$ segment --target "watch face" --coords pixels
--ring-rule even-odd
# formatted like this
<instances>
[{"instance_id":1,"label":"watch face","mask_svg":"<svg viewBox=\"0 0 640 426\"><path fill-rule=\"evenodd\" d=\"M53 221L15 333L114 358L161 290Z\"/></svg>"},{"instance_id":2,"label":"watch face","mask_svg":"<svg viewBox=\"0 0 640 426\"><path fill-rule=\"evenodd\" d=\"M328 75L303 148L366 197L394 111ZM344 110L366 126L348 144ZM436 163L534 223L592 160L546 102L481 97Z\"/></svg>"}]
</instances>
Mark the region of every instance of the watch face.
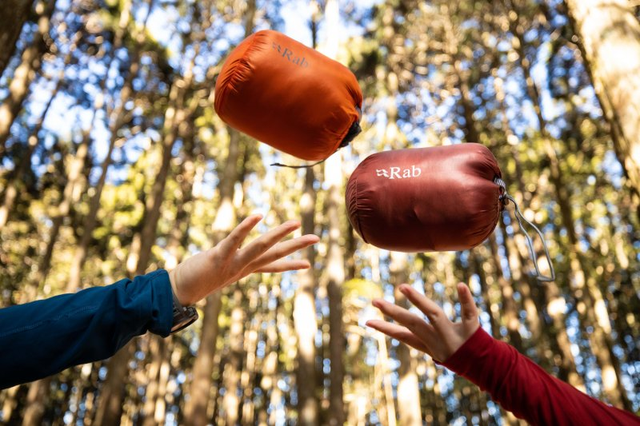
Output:
<instances>
[{"instance_id":1,"label":"watch face","mask_svg":"<svg viewBox=\"0 0 640 426\"><path fill-rule=\"evenodd\" d=\"M174 309L173 324L171 332L174 333L183 329L187 327L197 320L199 316L196 309L190 306L185 308L177 307L174 302Z\"/></svg>"},{"instance_id":2,"label":"watch face","mask_svg":"<svg viewBox=\"0 0 640 426\"><path fill-rule=\"evenodd\" d=\"M185 328L197 320L199 316L196 309L192 306L183 307L180 302L177 298L175 294L173 294L173 325L170 332L174 333L181 330Z\"/></svg>"}]
</instances>

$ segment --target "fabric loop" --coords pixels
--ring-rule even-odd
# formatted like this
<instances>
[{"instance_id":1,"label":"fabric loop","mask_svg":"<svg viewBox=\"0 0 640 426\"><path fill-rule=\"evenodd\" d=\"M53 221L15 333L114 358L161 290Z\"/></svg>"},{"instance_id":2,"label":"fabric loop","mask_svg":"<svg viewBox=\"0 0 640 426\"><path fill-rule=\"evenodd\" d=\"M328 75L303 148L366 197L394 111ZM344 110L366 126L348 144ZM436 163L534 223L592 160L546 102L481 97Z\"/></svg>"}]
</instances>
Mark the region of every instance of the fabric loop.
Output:
<instances>
[{"instance_id":1,"label":"fabric loop","mask_svg":"<svg viewBox=\"0 0 640 426\"><path fill-rule=\"evenodd\" d=\"M284 167L296 169L310 168L316 165L323 163L327 159L324 159L309 165L297 165L299 166L288 165L280 163L273 163L269 165L271 166Z\"/></svg>"},{"instance_id":2,"label":"fabric loop","mask_svg":"<svg viewBox=\"0 0 640 426\"><path fill-rule=\"evenodd\" d=\"M501 187L501 194L499 199L505 206L511 201L515 207L515 216L520 228L524 234L526 239L528 248L532 259L535 270L535 278L540 282L550 282L555 280L555 272L545 239L541 231L531 222L524 217L518 205L513 197L506 192L506 185L503 180L498 177L494 177L494 182ZM546 276L541 273L538 265L537 258L531 237L523 225L523 221L532 227L541 239L544 251L550 270L550 275Z\"/></svg>"}]
</instances>

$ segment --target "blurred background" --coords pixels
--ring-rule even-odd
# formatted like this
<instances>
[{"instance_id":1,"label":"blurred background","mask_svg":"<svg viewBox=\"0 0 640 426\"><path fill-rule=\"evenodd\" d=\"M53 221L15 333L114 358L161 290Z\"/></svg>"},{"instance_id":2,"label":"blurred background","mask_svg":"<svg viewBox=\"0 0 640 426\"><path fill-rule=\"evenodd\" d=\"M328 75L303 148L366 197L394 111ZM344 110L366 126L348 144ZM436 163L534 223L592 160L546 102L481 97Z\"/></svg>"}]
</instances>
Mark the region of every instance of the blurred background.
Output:
<instances>
[{"instance_id":1,"label":"blurred background","mask_svg":"<svg viewBox=\"0 0 640 426\"><path fill-rule=\"evenodd\" d=\"M69 369L53 377L0 391L0 423L32 425L319 424L379 425L452 424L519 424L471 383L434 364L430 358L364 326L365 321L380 315L370 304L378 296L407 306L396 286L406 281L442 305L452 319L459 311L454 288L458 280L468 283L482 312L481 325L495 337L511 344L550 372L595 397L636 413L640 411L640 279L638 273L640 241L640 3L634 1L524 0L475 1L351 0L274 1L254 0L2 0L0 26L0 307L112 282L159 268L171 268L188 256L213 246L247 215L256 212L266 215L259 232L290 219L301 219L304 231L321 235L321 242L305 254L315 265L309 272L254 275L197 305L202 318L192 327L165 340L149 334L135 339L110 360ZM489 240L470 251L408 255L380 250L364 243L348 224L344 203L344 184L358 163L375 151L462 143L481 142L496 155L508 187L528 219L538 224L546 236L557 274L556 281L542 284L531 278L533 266L511 204ZM227 127L213 111L214 84L226 56L248 34L266 28L278 30L345 64L356 74L365 96L361 136L321 165L300 170L268 166L271 162L302 163Z\"/></svg>"}]
</instances>

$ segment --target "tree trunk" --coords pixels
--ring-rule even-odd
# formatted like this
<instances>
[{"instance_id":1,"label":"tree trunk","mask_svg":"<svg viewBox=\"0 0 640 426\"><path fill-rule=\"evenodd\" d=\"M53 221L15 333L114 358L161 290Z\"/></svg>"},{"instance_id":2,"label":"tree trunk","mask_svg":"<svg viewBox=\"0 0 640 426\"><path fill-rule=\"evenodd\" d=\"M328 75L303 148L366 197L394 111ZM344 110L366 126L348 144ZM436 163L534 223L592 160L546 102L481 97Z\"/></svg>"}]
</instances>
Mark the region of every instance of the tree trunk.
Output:
<instances>
[{"instance_id":1,"label":"tree trunk","mask_svg":"<svg viewBox=\"0 0 640 426\"><path fill-rule=\"evenodd\" d=\"M81 143L78 147L74 158L70 160L69 172L67 181L56 213L53 217L49 240L43 257L39 266L34 285L36 288L44 284L50 269L54 247L64 220L69 216L72 206L78 203L81 195L83 186L82 183L83 172L86 168L89 151L90 151L91 139L89 135L90 129L85 132Z\"/></svg>"},{"instance_id":2,"label":"tree trunk","mask_svg":"<svg viewBox=\"0 0 640 426\"><path fill-rule=\"evenodd\" d=\"M313 268L299 272L299 281L294 300L294 306L293 315L298 344L296 378L296 384L298 395L298 404L299 420L301 425L316 425L319 417L318 404L316 393L316 374L315 359L316 355L315 338L318 328L316 318L315 296L316 280ZM315 233L315 216L316 194L314 187L315 175L312 168L307 168L306 173L304 191L300 201L302 229L302 234ZM304 256L313 266L315 259L315 253L313 247L309 247L304 250Z\"/></svg>"},{"instance_id":3,"label":"tree trunk","mask_svg":"<svg viewBox=\"0 0 640 426\"><path fill-rule=\"evenodd\" d=\"M265 365L263 379L261 383L265 393L265 418L266 424L272 425L276 424L280 413L279 405L283 402L284 397L278 383L283 374L284 368L281 368L280 357L280 353L284 353L289 349L290 343L294 341L290 317L283 312L282 305L280 281L276 279L271 287L272 291L272 297L276 300L276 305L272 316L273 326L268 328L267 335L268 348L271 348L268 357L268 363L265 359ZM266 412L269 405L272 407L270 415L267 417ZM267 403L267 389L272 389Z\"/></svg>"},{"instance_id":4,"label":"tree trunk","mask_svg":"<svg viewBox=\"0 0 640 426\"><path fill-rule=\"evenodd\" d=\"M555 328L550 327L543 331L543 326L545 319L538 307L544 305L544 294L545 290L538 285L528 272L531 268L526 266L528 257L526 245L521 231L517 223L513 218L513 210L503 214L509 214L512 232L508 234L504 219L499 221L503 236L503 243L511 274L511 278L514 283L518 283L518 289L523 298L523 306L527 314L525 318L532 335L531 340L538 343L536 349L539 354L544 354L549 345L557 344L558 338ZM515 173L515 183L518 192L513 194L518 204L523 207L525 202L531 203L532 195L526 189L518 147L522 143L513 132L507 116L507 111L503 79L496 78L494 84L497 100L500 104L502 119L502 129L505 134L505 140L511 146L507 154L513 162ZM571 375L574 386L582 386L582 382L577 373L572 354L568 360L561 354L560 368L561 376L567 378ZM552 364L549 356L542 356L537 360L545 369L550 369ZM548 283L547 286L555 286L555 283Z\"/></svg>"},{"instance_id":5,"label":"tree trunk","mask_svg":"<svg viewBox=\"0 0 640 426\"><path fill-rule=\"evenodd\" d=\"M213 359L219 330L218 317L222 307L221 296L222 292L218 291L207 297L203 317L201 341L194 363L193 372L193 380L189 389L190 399L186 402L184 420L186 424L197 426L207 423L207 408L210 401L209 394L212 384L212 375L214 367ZM217 244L230 232L237 221L233 203L235 183L240 180L238 164L241 150L239 135L235 130L229 128L229 141L227 158L218 164L224 165L221 173L219 186L220 204L213 225L213 245Z\"/></svg>"},{"instance_id":6,"label":"tree trunk","mask_svg":"<svg viewBox=\"0 0 640 426\"><path fill-rule=\"evenodd\" d=\"M208 297L203 312L203 322L201 336L200 335L201 342L194 362L193 371L193 379L188 391L189 397L185 405L184 416L184 424L196 426L207 424L207 409L210 398L210 393L212 382L212 375L214 367L214 359L216 348L215 343L218 335L219 327L218 319L222 306L221 292L216 292Z\"/></svg>"},{"instance_id":7,"label":"tree trunk","mask_svg":"<svg viewBox=\"0 0 640 426\"><path fill-rule=\"evenodd\" d=\"M91 140L87 131L69 167L69 175L57 213L54 217L45 252L39 265L33 285L34 291L45 283L50 269L53 252L63 221L69 214L72 205L76 204L80 198L82 185L81 180L82 174L86 164ZM37 381L32 384L27 398L27 408L23 422L23 426L36 426L41 424L45 406L48 400L49 395L47 391L51 382L51 376Z\"/></svg>"},{"instance_id":8,"label":"tree trunk","mask_svg":"<svg viewBox=\"0 0 640 426\"><path fill-rule=\"evenodd\" d=\"M97 217L100 206L100 201L103 189L106 182L107 173L112 161L113 152L119 139L118 132L123 125L125 112L124 106L132 93L132 84L140 66L140 52L142 39L138 32L131 56L131 62L122 88L120 92L120 101L110 109L108 126L110 135L110 140L106 155L103 161L99 178L89 202L89 211L83 222L83 234L76 248L70 268L70 273L67 291L74 291L74 289L80 288L82 271L86 259L89 246L92 240L92 235L97 223ZM120 18L109 60L110 66L117 51L122 45L124 34L129 23L131 8L131 0L125 0L122 5ZM143 25L143 33L149 16L148 12ZM104 93L105 78L101 84Z\"/></svg>"},{"instance_id":9,"label":"tree trunk","mask_svg":"<svg viewBox=\"0 0 640 426\"><path fill-rule=\"evenodd\" d=\"M509 343L517 349L520 353L524 352L522 341L522 337L519 331L520 326L519 311L517 303L514 297L514 291L513 287L505 278L502 271L501 260L498 251L498 246L495 235L492 233L489 238L489 244L491 251L491 256L493 265L500 289L502 298L502 309L503 315L502 319L506 326L509 338Z\"/></svg>"},{"instance_id":10,"label":"tree trunk","mask_svg":"<svg viewBox=\"0 0 640 426\"><path fill-rule=\"evenodd\" d=\"M164 420L164 416L160 416L160 420L155 418L156 409L159 405L160 398L164 401L164 395L160 391L165 385L162 374L168 353L168 342L159 336L154 335L149 337L149 348L148 352L151 356L151 360L149 368L145 377L147 383L145 395L146 399L143 406L143 417L142 426L153 426L159 424Z\"/></svg>"},{"instance_id":11,"label":"tree trunk","mask_svg":"<svg viewBox=\"0 0 640 426\"><path fill-rule=\"evenodd\" d=\"M192 119L184 121L186 127L184 132L180 135L183 141L182 160L177 176L179 183L179 196L175 201L177 211L175 221L170 233L167 248L170 254L165 262L164 268L168 270L174 269L183 259L184 254L189 242L188 234L189 222L188 208L193 198L193 188L195 180L194 149L194 129ZM167 355L171 353L172 344L159 336L150 336L150 347L160 348L161 356L157 356L158 350L152 350L152 359L150 369L150 378L145 396L146 400L144 406L143 415L144 419L143 426L150 426L162 424L165 418L166 410L166 403L165 390L167 385L168 373Z\"/></svg>"},{"instance_id":12,"label":"tree trunk","mask_svg":"<svg viewBox=\"0 0 640 426\"><path fill-rule=\"evenodd\" d=\"M281 292L279 280L272 280L265 283L270 289L266 296L267 300L269 299L274 300L275 304L274 308L267 310L265 320L267 324L267 329L263 332L266 334L265 345L265 355L260 368L261 373L261 379L259 384L264 394L263 403L257 413L257 423L261 426L266 426L269 419L268 411L269 403L269 396L276 392L279 373L279 365L278 358L280 351L279 339L281 338L278 331L278 319L283 316L280 311L280 296ZM264 301L265 306L269 306L267 301ZM269 423L274 425L274 422Z\"/></svg>"},{"instance_id":13,"label":"tree trunk","mask_svg":"<svg viewBox=\"0 0 640 426\"><path fill-rule=\"evenodd\" d=\"M27 395L26 409L23 418L22 425L40 425L45 409L45 404L47 401L51 383L51 377L49 377L33 382L29 387L29 391Z\"/></svg>"},{"instance_id":14,"label":"tree trunk","mask_svg":"<svg viewBox=\"0 0 640 426\"><path fill-rule=\"evenodd\" d=\"M614 353L610 336L607 334L611 327L607 308L601 293L593 278L586 279L585 262L582 258L575 229L571 207L569 190L564 182L564 178L557 153L551 141L546 122L542 114L542 106L538 90L531 74L531 66L526 56L522 24L519 21L520 17L516 12L515 19L510 20L510 28L515 37L513 41L515 49L519 57L519 61L524 73L527 91L533 103L542 136L544 149L550 165L550 177L560 210L562 225L566 229L570 245L566 249L570 265L573 287L577 299L584 304L584 308L578 310L585 322L584 327L591 325L594 329L594 333L587 333L592 349L602 370L603 392L607 399L614 405L620 408L632 409L625 390L621 383L621 376L619 362Z\"/></svg>"},{"instance_id":15,"label":"tree trunk","mask_svg":"<svg viewBox=\"0 0 640 426\"><path fill-rule=\"evenodd\" d=\"M0 76L1 78L16 48L18 38L27 19L31 10L33 4L33 0L6 0L3 5L3 12L0 16L0 46L4 46L0 51Z\"/></svg>"},{"instance_id":16,"label":"tree trunk","mask_svg":"<svg viewBox=\"0 0 640 426\"><path fill-rule=\"evenodd\" d=\"M605 116L611 127L615 150L633 189L640 195L640 23L634 15L630 2L625 0L565 0L575 33L579 35L579 43L596 93L604 112Z\"/></svg>"},{"instance_id":17,"label":"tree trunk","mask_svg":"<svg viewBox=\"0 0 640 426\"><path fill-rule=\"evenodd\" d=\"M3 391L4 393L4 400L2 404L2 415L3 420L10 424L18 405L18 391L21 386L17 385Z\"/></svg>"},{"instance_id":18,"label":"tree trunk","mask_svg":"<svg viewBox=\"0 0 640 426\"><path fill-rule=\"evenodd\" d=\"M27 139L27 152L22 155L18 162L18 167L10 176L5 192L4 200L0 210L0 229L4 226L8 220L15 201L18 194L18 188L22 182L23 176L26 171L30 169L32 157L41 139L38 135L42 129L46 117L50 109L64 82L65 72L70 64L78 44L82 35L82 31L77 31L70 44L66 55L57 77L54 89L53 89L46 105L35 124ZM101 99L95 102L94 109L96 110L102 108L102 104ZM102 49L96 57L102 56ZM95 117L95 110L93 116Z\"/></svg>"},{"instance_id":19,"label":"tree trunk","mask_svg":"<svg viewBox=\"0 0 640 426\"><path fill-rule=\"evenodd\" d=\"M492 298L486 273L483 266L484 260L484 256L482 255L485 251L483 246L478 246L470 250L470 259L473 269L478 277L478 281L483 299L486 305L486 311L488 315L491 332L492 336L500 336L500 332L498 322L496 316L499 312L499 308Z\"/></svg>"},{"instance_id":20,"label":"tree trunk","mask_svg":"<svg viewBox=\"0 0 640 426\"><path fill-rule=\"evenodd\" d=\"M391 377L389 358L386 338L383 333L375 333L375 338L377 345L377 355L378 359L375 364L374 383L375 389L382 389L382 394L377 399L385 402L377 407L378 415L381 423L385 426L396 426L396 414ZM383 319L383 315L377 310L377 319Z\"/></svg>"},{"instance_id":21,"label":"tree trunk","mask_svg":"<svg viewBox=\"0 0 640 426\"><path fill-rule=\"evenodd\" d=\"M297 404L299 423L305 426L314 426L318 424L319 406L316 391L317 384L315 359L316 355L315 336L318 330L318 325L316 319L316 303L315 294L317 284L313 266L315 261L315 251L313 247L309 247L303 250L304 256L311 263L312 267L298 273L299 278L298 285L294 298L293 319L297 340L296 369L295 373L298 398ZM303 235L315 232L315 214L317 195L314 188L315 174L312 168L306 168L304 188L300 201L301 231ZM311 17L310 25L313 49L317 48L317 38L319 7L317 0L310 1Z\"/></svg>"},{"instance_id":22,"label":"tree trunk","mask_svg":"<svg viewBox=\"0 0 640 426\"><path fill-rule=\"evenodd\" d=\"M257 289L252 289L249 296L249 307L248 312L253 313L249 328L245 330L244 345L245 362L240 375L240 386L242 393L241 408L240 406L242 424L255 424L255 416L256 408L254 402L254 390L258 385L256 382L256 374L261 371L257 352L260 333L263 322L264 313L261 307L266 307L268 302L267 297L263 297L259 306L259 298L261 291Z\"/></svg>"},{"instance_id":23,"label":"tree trunk","mask_svg":"<svg viewBox=\"0 0 640 426\"><path fill-rule=\"evenodd\" d=\"M493 319L493 307L488 297L486 300L490 307L490 315L492 328L495 337L501 334L495 334L498 322L505 323L508 331L509 343L519 351L523 352L522 339L518 329L520 324L517 305L513 297L513 288L503 276L502 267L495 236L492 232L489 238L490 255L495 276L498 282L502 297L502 310L504 314L496 323ZM480 135L477 124L473 116L474 107L469 88L468 74L463 68L458 47L460 43L452 26L451 18L448 13L445 22L447 41L447 49L452 57L457 79L457 86L461 94L461 98L459 102L462 106L465 120L464 130L466 135L466 142L480 142ZM476 263L476 268L481 278L481 283L487 280L483 265ZM473 259L478 262L478 256Z\"/></svg>"},{"instance_id":24,"label":"tree trunk","mask_svg":"<svg viewBox=\"0 0 640 426\"><path fill-rule=\"evenodd\" d=\"M418 425L422 425L422 418L420 402L420 394L416 367L417 363L415 358L411 353L411 348L404 344L400 344L397 349L397 356L399 364L398 372L399 378L397 391L399 422L402 426ZM397 290L400 284L407 283L409 278L408 269L407 254L395 252L390 252L391 263L389 267L390 271L390 282L396 290L394 294L396 305L409 309L409 304L405 296Z\"/></svg>"},{"instance_id":25,"label":"tree trunk","mask_svg":"<svg viewBox=\"0 0 640 426\"><path fill-rule=\"evenodd\" d=\"M30 169L33 154L40 141L39 134L42 129L44 121L54 100L58 93L62 85L62 79L58 79L55 87L51 94L50 98L37 121L27 140L27 152L23 154L21 159L18 160L18 165L5 188L3 204L0 208L0 229L4 227L9 220L9 216L16 200L18 193L19 187L22 183L23 176L26 171Z\"/></svg>"},{"instance_id":26,"label":"tree trunk","mask_svg":"<svg viewBox=\"0 0 640 426\"><path fill-rule=\"evenodd\" d=\"M82 228L83 232L80 241L77 245L75 251L70 269L69 282L67 288L68 293L81 286L81 279L82 269L86 260L88 249L92 239L92 234L97 224L98 214L100 206L100 201L106 180L107 173L113 159L113 153L117 139L113 133L112 135L111 142L108 148L107 153L101 167L101 171L99 179L94 189L95 190L89 202L89 211L87 215L84 219Z\"/></svg>"},{"instance_id":27,"label":"tree trunk","mask_svg":"<svg viewBox=\"0 0 640 426\"><path fill-rule=\"evenodd\" d=\"M212 387L215 349L219 328L218 318L222 307L222 292L218 291L207 297L203 315L202 331L200 344L193 368L193 380L189 389L190 398L185 405L185 424L198 426L207 423L207 411L210 391ZM240 136L236 130L227 127L229 138L228 153L224 163L218 162L222 166L222 172L219 176L219 183L218 187L220 203L213 225L213 236L212 241L214 245L221 241L233 228L237 222L235 210L233 204L235 183L241 181L244 177L238 166L241 150ZM253 30L256 10L256 0L249 0L246 5L244 21L245 38ZM209 19L206 28L210 25L211 19ZM214 77L207 73L207 78ZM208 3L205 8L211 7Z\"/></svg>"},{"instance_id":28,"label":"tree trunk","mask_svg":"<svg viewBox=\"0 0 640 426\"><path fill-rule=\"evenodd\" d=\"M463 68L459 46L464 44L460 39L459 35L463 33L458 29L453 27L452 15L458 11L450 9L450 5L442 4L441 9L444 16L445 42L445 51L449 56L455 72L455 82L452 83L448 78L446 83L453 89L457 89L460 93L460 98L458 102L462 109L462 114L465 122L464 127L466 142L480 142L480 136L473 115L475 108L472 101L469 80L469 72ZM454 2L451 7L455 9Z\"/></svg>"},{"instance_id":29,"label":"tree trunk","mask_svg":"<svg viewBox=\"0 0 640 426\"><path fill-rule=\"evenodd\" d=\"M238 385L242 368L243 338L243 334L245 318L243 302L243 295L240 288L236 287L233 293L233 298L234 306L231 315L231 321L229 333L229 351L224 371L223 384L225 389L225 393L222 404L225 414L226 424L233 425L239 423L239 413L240 401Z\"/></svg>"},{"instance_id":30,"label":"tree trunk","mask_svg":"<svg viewBox=\"0 0 640 426\"><path fill-rule=\"evenodd\" d=\"M340 425L344 424L344 365L345 339L343 325L342 285L345 281L344 252L342 248L339 208L344 203L344 197L340 194L343 186L342 159L341 152L337 152L326 160L324 174L327 189L325 209L328 225L329 236L328 240L326 269L327 275L327 289L329 301L329 346L330 372L328 425ZM337 0L327 0L325 4L325 19L327 39L324 45L324 53L330 58L335 59L339 48L339 36L340 26L339 6Z\"/></svg>"},{"instance_id":31,"label":"tree trunk","mask_svg":"<svg viewBox=\"0 0 640 426\"><path fill-rule=\"evenodd\" d=\"M344 407L343 396L345 337L343 327L342 285L345 281L344 256L340 238L342 234L340 227L339 207L344 202L340 192L343 184L342 180L341 153L337 152L330 157L325 163L325 181L328 185L326 207L326 213L329 223L329 232L326 267L328 283L327 288L329 300L330 344L330 398L329 425L342 425L344 421Z\"/></svg>"},{"instance_id":32,"label":"tree trunk","mask_svg":"<svg viewBox=\"0 0 640 426\"><path fill-rule=\"evenodd\" d=\"M169 98L170 104L166 111L163 129L163 139L161 143L162 157L162 162L146 203L142 229L139 236L139 244L133 246L127 263L132 260L135 265L135 275L141 275L145 273L151 254L151 249L155 243L157 226L160 215L160 210L164 197L164 192L169 173L173 147L176 141L179 124L191 118L191 114L185 104L186 91L190 87L192 78L193 60L183 78L177 80L171 88ZM119 421L121 415L122 401L127 368L121 368L121 364L127 365L134 345L133 340L111 358L107 366L107 377L103 389L104 394L99 403L96 418L102 421L98 424L114 424Z\"/></svg>"},{"instance_id":33,"label":"tree trunk","mask_svg":"<svg viewBox=\"0 0 640 426\"><path fill-rule=\"evenodd\" d=\"M6 142L10 134L10 128L22 108L24 102L28 95L30 86L35 79L42 65L42 58L47 49L50 27L51 29L51 17L55 8L56 0L51 0L48 2L40 1L36 7L36 11L39 15L38 22L38 26L32 44L26 48L22 55L21 63L16 70L9 87L9 92L7 97L0 106L0 156L4 153ZM7 5L3 5L4 10Z\"/></svg>"},{"instance_id":34,"label":"tree trunk","mask_svg":"<svg viewBox=\"0 0 640 426\"><path fill-rule=\"evenodd\" d=\"M126 376L129 370L129 361L135 350L135 345L133 340L127 344L110 359L107 365L108 371L106 379L103 384L99 397L97 409L95 414L94 423L100 425L115 425L120 424L122 409L122 401L126 384Z\"/></svg>"}]
</instances>

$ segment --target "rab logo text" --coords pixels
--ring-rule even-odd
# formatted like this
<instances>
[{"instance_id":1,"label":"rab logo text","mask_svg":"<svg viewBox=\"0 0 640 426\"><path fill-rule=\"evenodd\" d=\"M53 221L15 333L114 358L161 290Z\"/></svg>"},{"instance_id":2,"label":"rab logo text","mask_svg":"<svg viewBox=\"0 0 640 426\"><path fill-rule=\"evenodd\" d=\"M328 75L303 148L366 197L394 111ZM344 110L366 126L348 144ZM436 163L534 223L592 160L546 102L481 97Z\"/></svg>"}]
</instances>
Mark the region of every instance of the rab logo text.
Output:
<instances>
[{"instance_id":1,"label":"rab logo text","mask_svg":"<svg viewBox=\"0 0 640 426\"><path fill-rule=\"evenodd\" d=\"M390 179L398 179L415 178L421 175L422 170L414 165L409 168L391 167L388 169L376 169L376 176Z\"/></svg>"},{"instance_id":2,"label":"rab logo text","mask_svg":"<svg viewBox=\"0 0 640 426\"><path fill-rule=\"evenodd\" d=\"M272 49L278 52L281 56L281 57L285 58L289 61L303 68L309 67L309 62L303 57L295 56L294 52L286 47L282 47L278 44L272 41Z\"/></svg>"}]
</instances>

